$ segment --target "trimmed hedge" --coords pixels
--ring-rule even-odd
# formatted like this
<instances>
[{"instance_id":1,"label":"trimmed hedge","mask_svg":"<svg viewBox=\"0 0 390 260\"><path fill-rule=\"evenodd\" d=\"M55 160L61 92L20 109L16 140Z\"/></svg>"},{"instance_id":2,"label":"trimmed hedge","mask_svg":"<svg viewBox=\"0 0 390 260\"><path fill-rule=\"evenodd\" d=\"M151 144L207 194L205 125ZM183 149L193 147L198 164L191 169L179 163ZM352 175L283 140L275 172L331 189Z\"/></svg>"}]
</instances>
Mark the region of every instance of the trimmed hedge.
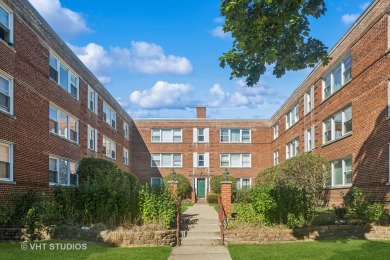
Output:
<instances>
[{"instance_id":1,"label":"trimmed hedge","mask_svg":"<svg viewBox=\"0 0 390 260\"><path fill-rule=\"evenodd\" d=\"M191 192L191 186L189 180L185 176L180 174L176 174L176 179L178 182L178 186L177 195L181 198L185 198L188 193ZM170 176L168 175L163 178L164 186L167 187L169 186L167 182L170 180Z\"/></svg>"},{"instance_id":2,"label":"trimmed hedge","mask_svg":"<svg viewBox=\"0 0 390 260\"><path fill-rule=\"evenodd\" d=\"M212 193L208 193L207 196L207 202L210 203L218 203L218 196L220 195Z\"/></svg>"}]
</instances>

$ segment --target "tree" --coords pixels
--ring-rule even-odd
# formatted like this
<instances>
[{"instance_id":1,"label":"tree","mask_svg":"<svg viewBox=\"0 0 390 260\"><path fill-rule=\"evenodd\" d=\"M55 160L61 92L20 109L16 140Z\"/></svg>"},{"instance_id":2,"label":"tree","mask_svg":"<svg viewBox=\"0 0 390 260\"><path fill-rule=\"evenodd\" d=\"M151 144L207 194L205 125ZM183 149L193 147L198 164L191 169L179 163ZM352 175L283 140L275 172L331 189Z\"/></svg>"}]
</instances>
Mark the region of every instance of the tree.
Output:
<instances>
[{"instance_id":1,"label":"tree","mask_svg":"<svg viewBox=\"0 0 390 260\"><path fill-rule=\"evenodd\" d=\"M179 197L183 199L191 190L191 185L189 181L185 176L180 174L176 174L176 178L178 182L178 187L177 194ZM169 187L168 182L168 180L169 182L171 177L168 175L163 178L164 185L165 187Z\"/></svg>"},{"instance_id":2,"label":"tree","mask_svg":"<svg viewBox=\"0 0 390 260\"><path fill-rule=\"evenodd\" d=\"M325 65L330 61L327 52L327 47L320 41L311 37L309 33L309 17L318 18L325 13L326 9L324 0L222 0L221 5L221 15L226 17L223 28L224 32L231 32L234 39L232 48L220 58L220 65L223 69L228 64L232 70L230 78L239 77L237 78L246 77L246 84L251 87L257 83L262 75L266 72L266 65L274 65L273 74L277 77L283 76L287 70L299 70L309 67L313 67L320 61Z\"/></svg>"}]
</instances>

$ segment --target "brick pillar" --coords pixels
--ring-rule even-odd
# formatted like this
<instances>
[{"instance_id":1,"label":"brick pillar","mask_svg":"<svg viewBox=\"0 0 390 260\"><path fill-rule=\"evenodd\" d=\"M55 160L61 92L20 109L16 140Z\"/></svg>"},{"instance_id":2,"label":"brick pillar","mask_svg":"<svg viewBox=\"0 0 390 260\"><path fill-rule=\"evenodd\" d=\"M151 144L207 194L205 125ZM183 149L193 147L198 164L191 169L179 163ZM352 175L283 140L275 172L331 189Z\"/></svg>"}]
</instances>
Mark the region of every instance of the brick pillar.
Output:
<instances>
[{"instance_id":1,"label":"brick pillar","mask_svg":"<svg viewBox=\"0 0 390 260\"><path fill-rule=\"evenodd\" d=\"M168 185L170 188L172 194L175 198L177 196L178 182L179 181L168 181L168 183L167 181Z\"/></svg>"},{"instance_id":2,"label":"brick pillar","mask_svg":"<svg viewBox=\"0 0 390 260\"><path fill-rule=\"evenodd\" d=\"M229 218L231 217L232 209L232 205L231 201L232 197L232 182L230 181L221 181L221 201L224 208L226 214Z\"/></svg>"},{"instance_id":3,"label":"brick pillar","mask_svg":"<svg viewBox=\"0 0 390 260\"><path fill-rule=\"evenodd\" d=\"M194 205L196 202L196 195L195 191L192 191L191 194L191 201Z\"/></svg>"}]
</instances>

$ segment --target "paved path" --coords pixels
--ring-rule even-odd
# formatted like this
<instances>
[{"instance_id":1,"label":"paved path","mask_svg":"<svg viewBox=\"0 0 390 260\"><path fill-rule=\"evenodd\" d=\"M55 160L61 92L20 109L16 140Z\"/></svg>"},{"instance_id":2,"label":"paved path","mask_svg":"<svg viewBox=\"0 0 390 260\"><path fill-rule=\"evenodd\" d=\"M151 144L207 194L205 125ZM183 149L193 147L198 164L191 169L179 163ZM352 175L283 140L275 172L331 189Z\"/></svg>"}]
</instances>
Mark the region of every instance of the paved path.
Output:
<instances>
[{"instance_id":1,"label":"paved path","mask_svg":"<svg viewBox=\"0 0 390 260\"><path fill-rule=\"evenodd\" d=\"M220 236L220 231L218 223L218 215L214 208L209 206L208 204L202 204L198 203L190 207L183 213L182 218L184 223L183 230L187 230L182 238L180 246L174 247L169 260L183 259L188 260L231 260L230 254L227 248L222 245L222 240Z\"/></svg>"}]
</instances>

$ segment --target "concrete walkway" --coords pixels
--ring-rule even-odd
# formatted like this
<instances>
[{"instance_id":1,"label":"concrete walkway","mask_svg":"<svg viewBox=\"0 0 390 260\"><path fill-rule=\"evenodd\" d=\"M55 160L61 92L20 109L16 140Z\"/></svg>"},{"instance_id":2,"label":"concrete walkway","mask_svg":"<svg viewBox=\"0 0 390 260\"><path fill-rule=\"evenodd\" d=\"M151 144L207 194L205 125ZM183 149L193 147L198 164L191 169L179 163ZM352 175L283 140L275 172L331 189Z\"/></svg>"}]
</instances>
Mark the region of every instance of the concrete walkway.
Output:
<instances>
[{"instance_id":1,"label":"concrete walkway","mask_svg":"<svg viewBox=\"0 0 390 260\"><path fill-rule=\"evenodd\" d=\"M220 229L218 223L218 215L214 208L211 207L207 204L202 204L198 203L190 207L183 213L182 217L183 227L182 225L183 234L180 246L174 247L169 260L185 259L186 260L231 260L230 254L227 248L222 244L222 240L220 236Z\"/></svg>"}]
</instances>

